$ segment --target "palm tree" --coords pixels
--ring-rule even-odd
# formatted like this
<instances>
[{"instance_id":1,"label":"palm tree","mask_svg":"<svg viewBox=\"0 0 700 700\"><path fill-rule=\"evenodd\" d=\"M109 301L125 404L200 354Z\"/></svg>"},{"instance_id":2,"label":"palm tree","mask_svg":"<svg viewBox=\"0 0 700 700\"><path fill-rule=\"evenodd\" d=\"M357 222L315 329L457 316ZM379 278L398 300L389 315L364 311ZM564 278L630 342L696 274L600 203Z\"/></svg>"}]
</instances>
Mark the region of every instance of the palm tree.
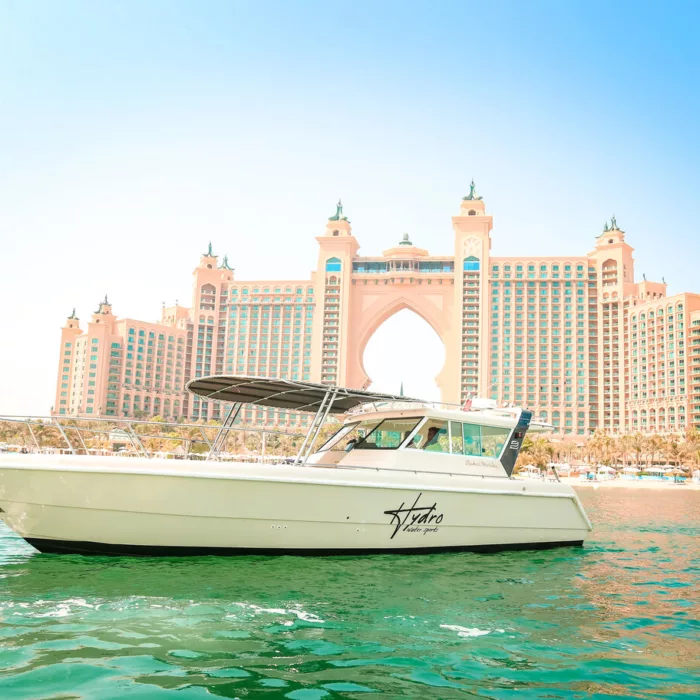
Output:
<instances>
[{"instance_id":1,"label":"palm tree","mask_svg":"<svg viewBox=\"0 0 700 700\"><path fill-rule=\"evenodd\" d=\"M636 432L631 437L631 448L634 452L636 456L636 465L638 469L641 464L641 459L643 454L647 448L647 438L641 432Z\"/></svg>"},{"instance_id":2,"label":"palm tree","mask_svg":"<svg viewBox=\"0 0 700 700\"><path fill-rule=\"evenodd\" d=\"M594 432L589 441L591 453L599 463L603 463L605 464L610 462L610 456L613 452L614 442L612 438L604 431L599 429Z\"/></svg>"},{"instance_id":3,"label":"palm tree","mask_svg":"<svg viewBox=\"0 0 700 700\"><path fill-rule=\"evenodd\" d=\"M516 465L517 471L527 464L535 465L541 469L545 469L552 460L555 450L555 446L548 438L540 436L532 438L526 436L522 444Z\"/></svg>"},{"instance_id":4,"label":"palm tree","mask_svg":"<svg viewBox=\"0 0 700 700\"><path fill-rule=\"evenodd\" d=\"M647 458L647 468L656 460L657 456L661 455L663 449L664 441L661 436L654 434L648 438L647 445L648 445Z\"/></svg>"},{"instance_id":5,"label":"palm tree","mask_svg":"<svg viewBox=\"0 0 700 700\"><path fill-rule=\"evenodd\" d=\"M622 457L622 461L623 467L627 467L627 458L629 454L635 451L635 439L633 435L629 434L626 434L619 437L617 441Z\"/></svg>"},{"instance_id":6,"label":"palm tree","mask_svg":"<svg viewBox=\"0 0 700 700\"><path fill-rule=\"evenodd\" d=\"M696 444L691 436L690 440L686 439L682 441L674 436L670 436L666 442L664 453L668 462L673 465L682 468L684 462L691 460L696 449Z\"/></svg>"}]
</instances>

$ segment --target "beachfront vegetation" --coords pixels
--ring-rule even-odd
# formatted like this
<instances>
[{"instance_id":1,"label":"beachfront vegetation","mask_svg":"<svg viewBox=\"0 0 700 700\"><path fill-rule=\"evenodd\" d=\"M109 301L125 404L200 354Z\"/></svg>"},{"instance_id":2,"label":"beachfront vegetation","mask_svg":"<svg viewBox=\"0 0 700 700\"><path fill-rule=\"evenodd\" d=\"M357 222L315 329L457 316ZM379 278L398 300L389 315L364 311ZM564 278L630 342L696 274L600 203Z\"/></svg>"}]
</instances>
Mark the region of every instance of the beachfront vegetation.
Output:
<instances>
[{"instance_id":1,"label":"beachfront vegetation","mask_svg":"<svg viewBox=\"0 0 700 700\"><path fill-rule=\"evenodd\" d=\"M543 468L553 462L632 466L642 469L656 463L695 468L700 466L700 432L692 427L682 435L628 434L617 436L599 430L587 438L559 439L544 435L529 435L525 438L517 464L518 468L528 463ZM126 451L134 451L134 441L125 434L119 435L119 422L61 419L65 438L54 424L33 424L30 431L27 423L0 421L0 442L32 449L38 444L43 447L66 448L66 437L75 450L81 452L87 449L113 451L116 445L122 445ZM189 453L206 453L216 436L219 424L214 421L183 425L168 423L156 416L148 423L132 423L137 438L149 452L166 452L181 455ZM231 454L248 456L261 455L263 438L252 426L237 426L237 430L230 431L222 450ZM264 454L271 456L288 456L296 453L303 439L301 428L290 428L287 433L266 433ZM319 447L337 428L337 424L327 424L316 442ZM72 428L76 426L84 428L80 433Z\"/></svg>"},{"instance_id":2,"label":"beachfront vegetation","mask_svg":"<svg viewBox=\"0 0 700 700\"><path fill-rule=\"evenodd\" d=\"M42 448L68 449L67 440L76 452L92 450L140 452L139 441L149 453L164 452L178 455L206 453L216 437L220 424L216 421L183 424L167 423L157 415L147 423L131 423L135 437L124 430L124 424L119 422L61 419L63 434L55 424L37 422L30 425L25 422L0 421L0 443L33 451L38 445ZM230 430L220 451L238 455L259 455L262 451L263 436L252 426L237 426L235 430ZM267 433L264 438L266 455L281 456L296 453L303 437L301 429L291 429L286 433Z\"/></svg>"},{"instance_id":3,"label":"beachfront vegetation","mask_svg":"<svg viewBox=\"0 0 700 700\"><path fill-rule=\"evenodd\" d=\"M695 428L690 428L682 435L662 435L637 433L618 435L612 435L603 431L597 431L587 438L572 440L562 440L544 436L534 436L525 438L518 460L517 466L529 464L544 468L550 463L581 463L610 466L614 465L633 466L642 469L653 464L666 464L691 467L700 466L700 432Z\"/></svg>"}]
</instances>

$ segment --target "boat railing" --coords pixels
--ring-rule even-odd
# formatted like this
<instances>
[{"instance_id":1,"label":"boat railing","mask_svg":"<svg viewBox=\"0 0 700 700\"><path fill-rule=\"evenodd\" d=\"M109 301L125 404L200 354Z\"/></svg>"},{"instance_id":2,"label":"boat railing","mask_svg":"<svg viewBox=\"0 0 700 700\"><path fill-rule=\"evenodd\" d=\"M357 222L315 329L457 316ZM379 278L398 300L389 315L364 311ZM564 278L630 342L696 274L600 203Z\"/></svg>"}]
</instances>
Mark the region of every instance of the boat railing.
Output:
<instances>
[{"instance_id":1,"label":"boat railing","mask_svg":"<svg viewBox=\"0 0 700 700\"><path fill-rule=\"evenodd\" d=\"M409 473L417 475L441 475L453 477L469 477L487 479L497 478L500 479L511 479L506 474L500 475L492 475L474 474L463 472L453 472L430 470L404 469L389 467L377 467L365 465L358 465L346 464L348 465L315 463L309 466L342 469L352 470L356 469L380 472L390 472Z\"/></svg>"},{"instance_id":2,"label":"boat railing","mask_svg":"<svg viewBox=\"0 0 700 700\"><path fill-rule=\"evenodd\" d=\"M290 452L296 449L305 434L281 429L254 427L225 421L223 425L145 420L114 417L32 416L0 415L0 452L4 451L102 456L113 455L150 458L155 457L228 461L280 462L288 459L287 455L270 454L280 445L272 443L271 436L288 438ZM231 440L231 434L242 434L242 446L229 451ZM257 436L254 441L255 451L245 446L249 435ZM21 444L8 443L6 439L20 440Z\"/></svg>"},{"instance_id":3,"label":"boat railing","mask_svg":"<svg viewBox=\"0 0 700 700\"><path fill-rule=\"evenodd\" d=\"M43 454L60 454L162 458L248 462L267 464L294 464L308 468L325 468L411 474L513 480L513 476L499 475L469 474L465 472L407 469L377 466L329 463L312 463L300 464L296 458L288 455L269 454L269 435L283 436L300 442L307 434L238 425L225 426L118 418L91 418L48 416L0 416L0 451L18 451ZM259 452L236 453L225 450L229 431L259 435ZM162 450L163 442L181 442L184 450ZM16 438L23 437L22 445L4 442L10 432ZM62 442L42 446L42 440L48 442L52 431L54 437L60 436ZM16 426L15 431L8 430L8 424ZM173 434L180 429L188 434ZM213 438L206 432L217 432ZM202 451L197 451L198 444L204 447ZM218 440L221 449L214 449ZM296 446L289 444L291 453ZM115 444L125 446L115 449ZM164 433L162 429L171 429Z\"/></svg>"},{"instance_id":4,"label":"boat railing","mask_svg":"<svg viewBox=\"0 0 700 700\"><path fill-rule=\"evenodd\" d=\"M424 408L429 408L441 410L458 411L462 411L472 413L483 413L513 418L521 409L513 407L479 406L466 406L462 404L451 403L440 401L406 401L397 400L393 401L374 401L363 404L347 414L353 416L379 412L390 410L408 410Z\"/></svg>"}]
</instances>

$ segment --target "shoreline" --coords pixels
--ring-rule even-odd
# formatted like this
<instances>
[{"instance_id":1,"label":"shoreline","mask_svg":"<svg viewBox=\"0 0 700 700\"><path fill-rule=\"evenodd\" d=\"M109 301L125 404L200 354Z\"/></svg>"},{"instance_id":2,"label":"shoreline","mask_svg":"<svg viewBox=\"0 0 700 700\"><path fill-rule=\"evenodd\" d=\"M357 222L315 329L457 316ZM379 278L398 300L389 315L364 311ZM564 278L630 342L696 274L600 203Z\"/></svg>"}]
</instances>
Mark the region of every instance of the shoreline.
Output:
<instances>
[{"instance_id":1,"label":"shoreline","mask_svg":"<svg viewBox=\"0 0 700 700\"><path fill-rule=\"evenodd\" d=\"M692 482L690 479L683 483L656 481L632 480L615 479L599 481L581 481L577 478L572 478L562 477L560 482L569 484L574 487L593 488L614 488L652 490L683 490L700 491L700 484Z\"/></svg>"}]
</instances>

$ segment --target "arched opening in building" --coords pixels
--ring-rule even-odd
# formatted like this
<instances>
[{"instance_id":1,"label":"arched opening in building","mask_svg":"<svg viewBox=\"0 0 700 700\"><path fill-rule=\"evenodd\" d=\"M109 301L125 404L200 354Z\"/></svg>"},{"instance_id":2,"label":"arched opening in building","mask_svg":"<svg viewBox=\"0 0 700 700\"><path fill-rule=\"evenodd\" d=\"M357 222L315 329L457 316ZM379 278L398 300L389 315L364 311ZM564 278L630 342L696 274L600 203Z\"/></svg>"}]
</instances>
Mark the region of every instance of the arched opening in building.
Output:
<instances>
[{"instance_id":1,"label":"arched opening in building","mask_svg":"<svg viewBox=\"0 0 700 700\"><path fill-rule=\"evenodd\" d=\"M369 389L398 395L403 383L403 395L439 401L441 397L435 380L445 363L445 350L443 342L433 328L416 313L408 309L402 309L390 317L379 326L368 341L363 354L363 364L371 382Z\"/></svg>"}]
</instances>

